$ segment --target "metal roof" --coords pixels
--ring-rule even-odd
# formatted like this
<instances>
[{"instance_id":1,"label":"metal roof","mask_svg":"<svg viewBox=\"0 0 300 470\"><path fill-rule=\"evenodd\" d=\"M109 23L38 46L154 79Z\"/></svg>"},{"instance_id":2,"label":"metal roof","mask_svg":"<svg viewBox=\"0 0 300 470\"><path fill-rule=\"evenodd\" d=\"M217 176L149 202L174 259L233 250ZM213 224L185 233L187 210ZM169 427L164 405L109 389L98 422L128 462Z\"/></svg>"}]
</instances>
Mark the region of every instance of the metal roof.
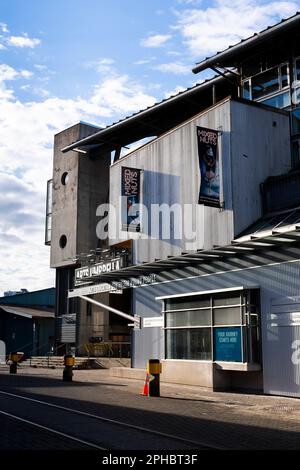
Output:
<instances>
[{"instance_id":1,"label":"metal roof","mask_svg":"<svg viewBox=\"0 0 300 470\"><path fill-rule=\"evenodd\" d=\"M207 250L204 249L182 254L177 256L170 256L166 259L158 259L154 261L126 267L119 270L101 274L94 279L95 282L109 282L153 274L187 267L193 265L199 265L221 260L225 258L231 258L246 255L251 255L260 251L292 245L300 241L300 225L295 225L287 227L285 226L275 230L271 230L260 233L248 235L240 239L235 239L228 245Z\"/></svg>"},{"instance_id":2,"label":"metal roof","mask_svg":"<svg viewBox=\"0 0 300 470\"><path fill-rule=\"evenodd\" d=\"M8 313L29 318L54 318L55 315L53 311L44 310L27 308L25 307L20 307L1 305L0 303L0 309L1 309Z\"/></svg>"},{"instance_id":3,"label":"metal roof","mask_svg":"<svg viewBox=\"0 0 300 470\"><path fill-rule=\"evenodd\" d=\"M161 101L143 110L139 111L112 124L85 138L79 140L61 149L63 153L82 147L93 145L108 145L113 149L119 146L123 147L146 137L161 135L169 130L200 112L204 109L212 105L212 97L206 90L214 85L220 87L218 98L222 99L230 94L230 83L222 77L218 76L214 77Z\"/></svg>"},{"instance_id":4,"label":"metal roof","mask_svg":"<svg viewBox=\"0 0 300 470\"><path fill-rule=\"evenodd\" d=\"M263 42L272 39L277 35L281 34L295 27L299 27L300 21L300 12L296 12L293 16L282 20L278 23L272 26L270 26L258 33L256 33L249 37L240 41L236 44L230 46L226 49L217 53L213 56L207 58L199 62L192 70L195 74L213 66L230 66L235 65L229 62L237 58L240 53L245 54L245 52L255 47L261 46Z\"/></svg>"}]
</instances>

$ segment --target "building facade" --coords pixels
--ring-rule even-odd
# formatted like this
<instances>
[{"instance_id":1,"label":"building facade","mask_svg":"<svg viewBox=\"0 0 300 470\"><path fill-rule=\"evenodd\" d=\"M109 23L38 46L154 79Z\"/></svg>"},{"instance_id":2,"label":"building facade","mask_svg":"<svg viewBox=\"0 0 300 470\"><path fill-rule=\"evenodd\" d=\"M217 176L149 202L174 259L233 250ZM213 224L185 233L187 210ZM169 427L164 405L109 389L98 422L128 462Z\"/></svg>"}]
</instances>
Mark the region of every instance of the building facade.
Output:
<instances>
[{"instance_id":1,"label":"building facade","mask_svg":"<svg viewBox=\"0 0 300 470\"><path fill-rule=\"evenodd\" d=\"M132 369L125 371L129 375L144 370L148 359L157 358L163 360L163 377L164 381L199 385L216 389L249 389L284 395L300 396L300 339L299 226L300 222L299 129L299 66L300 48L299 36L300 14L290 18L196 65L194 73L211 68L216 73L215 77L104 129L93 129L81 124L55 137L52 205L48 212L52 217L51 244L51 263L57 270L57 316L76 314L77 350L97 337L108 340L132 338ZM148 142L122 157L122 148L146 137ZM118 315L123 312L133 316L135 329L129 334L128 322ZM66 185L62 182L66 173L71 177Z\"/></svg>"},{"instance_id":2,"label":"building facade","mask_svg":"<svg viewBox=\"0 0 300 470\"><path fill-rule=\"evenodd\" d=\"M53 354L54 350L55 327L54 320L55 292L55 288L51 288L38 291L29 292L23 289L23 292L13 295L5 296L0 298L0 339L3 343L7 354L16 351L20 351L24 353L25 357Z\"/></svg>"}]
</instances>

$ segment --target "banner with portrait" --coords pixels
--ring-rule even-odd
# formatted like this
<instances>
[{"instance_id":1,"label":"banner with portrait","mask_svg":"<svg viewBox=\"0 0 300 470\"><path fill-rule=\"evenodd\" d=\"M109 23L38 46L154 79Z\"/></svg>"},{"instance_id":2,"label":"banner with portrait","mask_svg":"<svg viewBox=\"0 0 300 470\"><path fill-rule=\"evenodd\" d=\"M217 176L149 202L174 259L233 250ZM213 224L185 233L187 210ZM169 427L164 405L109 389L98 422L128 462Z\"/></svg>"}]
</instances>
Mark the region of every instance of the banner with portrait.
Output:
<instances>
[{"instance_id":1,"label":"banner with portrait","mask_svg":"<svg viewBox=\"0 0 300 470\"><path fill-rule=\"evenodd\" d=\"M198 203L216 207L220 207L220 183L219 166L218 143L218 131L202 127L197 126L197 133L198 151L200 174L201 178Z\"/></svg>"},{"instance_id":2,"label":"banner with portrait","mask_svg":"<svg viewBox=\"0 0 300 470\"><path fill-rule=\"evenodd\" d=\"M122 207L122 231L129 231L140 232L141 227L140 214L140 195L141 185L140 180L141 170L127 167L121 167L121 185Z\"/></svg>"}]
</instances>

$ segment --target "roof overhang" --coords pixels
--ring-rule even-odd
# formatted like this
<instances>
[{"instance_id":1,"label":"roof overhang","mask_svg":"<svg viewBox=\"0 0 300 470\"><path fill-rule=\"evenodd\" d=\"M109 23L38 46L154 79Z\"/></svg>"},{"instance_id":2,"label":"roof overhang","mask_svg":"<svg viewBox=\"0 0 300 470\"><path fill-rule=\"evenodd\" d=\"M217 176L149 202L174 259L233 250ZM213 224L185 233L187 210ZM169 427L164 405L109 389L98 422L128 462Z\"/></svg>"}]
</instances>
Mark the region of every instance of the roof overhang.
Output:
<instances>
[{"instance_id":1,"label":"roof overhang","mask_svg":"<svg viewBox=\"0 0 300 470\"><path fill-rule=\"evenodd\" d=\"M288 35L292 32L299 32L300 20L300 13L298 12L293 16L281 21L281 22L258 33L232 46L223 51L198 63L192 70L195 74L212 67L228 67L237 66L240 61L246 58L245 54L254 53L256 50L261 53L263 45L266 45L269 49L271 45L274 49L273 41L280 38L281 41L284 35Z\"/></svg>"},{"instance_id":2,"label":"roof overhang","mask_svg":"<svg viewBox=\"0 0 300 470\"><path fill-rule=\"evenodd\" d=\"M250 256L255 255L264 251L277 250L280 248L290 247L300 242L300 225L291 226L287 229L265 231L261 236L258 234L245 236L241 239L233 240L230 245L215 248L208 250L198 250L194 252L185 253L177 256L170 256L166 259L159 259L152 262L147 262L142 264L129 266L116 271L104 273L94 278L94 282L107 282L120 281L132 278L138 278L142 276L148 276L152 274L158 273L187 268L185 267L206 265L218 261L229 260L237 257Z\"/></svg>"},{"instance_id":3,"label":"roof overhang","mask_svg":"<svg viewBox=\"0 0 300 470\"><path fill-rule=\"evenodd\" d=\"M35 318L41 318L39 319L48 318L54 318L54 312L51 312L47 310L35 309L28 308L26 307L12 306L0 304L0 309L4 310L7 313L26 318L30 319Z\"/></svg>"},{"instance_id":4,"label":"roof overhang","mask_svg":"<svg viewBox=\"0 0 300 470\"><path fill-rule=\"evenodd\" d=\"M202 110L212 105L212 94L208 93L208 90L215 86L220 88L218 95L224 98L230 94L230 91L227 80L221 76L216 76L178 94L155 104L150 107L109 126L85 138L79 140L61 149L63 153L79 149L84 152L89 150L90 146L101 146L111 150L126 146L132 143L148 137L159 136L173 128L197 114Z\"/></svg>"}]
</instances>

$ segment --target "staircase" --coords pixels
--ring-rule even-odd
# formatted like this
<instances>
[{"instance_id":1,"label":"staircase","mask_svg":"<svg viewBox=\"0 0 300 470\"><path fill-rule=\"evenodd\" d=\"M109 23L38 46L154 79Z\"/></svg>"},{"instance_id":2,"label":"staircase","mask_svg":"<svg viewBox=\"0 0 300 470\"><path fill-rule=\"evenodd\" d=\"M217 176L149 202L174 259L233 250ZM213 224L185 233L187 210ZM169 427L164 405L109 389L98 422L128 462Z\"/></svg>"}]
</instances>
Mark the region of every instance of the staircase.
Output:
<instances>
[{"instance_id":1,"label":"staircase","mask_svg":"<svg viewBox=\"0 0 300 470\"><path fill-rule=\"evenodd\" d=\"M79 357L75 357L75 364L74 369L109 369L113 367L131 367L131 362L130 358L116 358L102 357L97 358ZM46 368L60 369L64 368L64 356L32 356L31 358L26 360L19 363L18 366L22 368L23 367Z\"/></svg>"},{"instance_id":2,"label":"staircase","mask_svg":"<svg viewBox=\"0 0 300 470\"><path fill-rule=\"evenodd\" d=\"M19 367L24 367L28 366L36 368L64 368L64 356L32 356L31 358L26 360L19 363ZM75 357L75 364L74 369L85 369L93 367L92 362L89 358L85 357Z\"/></svg>"}]
</instances>

